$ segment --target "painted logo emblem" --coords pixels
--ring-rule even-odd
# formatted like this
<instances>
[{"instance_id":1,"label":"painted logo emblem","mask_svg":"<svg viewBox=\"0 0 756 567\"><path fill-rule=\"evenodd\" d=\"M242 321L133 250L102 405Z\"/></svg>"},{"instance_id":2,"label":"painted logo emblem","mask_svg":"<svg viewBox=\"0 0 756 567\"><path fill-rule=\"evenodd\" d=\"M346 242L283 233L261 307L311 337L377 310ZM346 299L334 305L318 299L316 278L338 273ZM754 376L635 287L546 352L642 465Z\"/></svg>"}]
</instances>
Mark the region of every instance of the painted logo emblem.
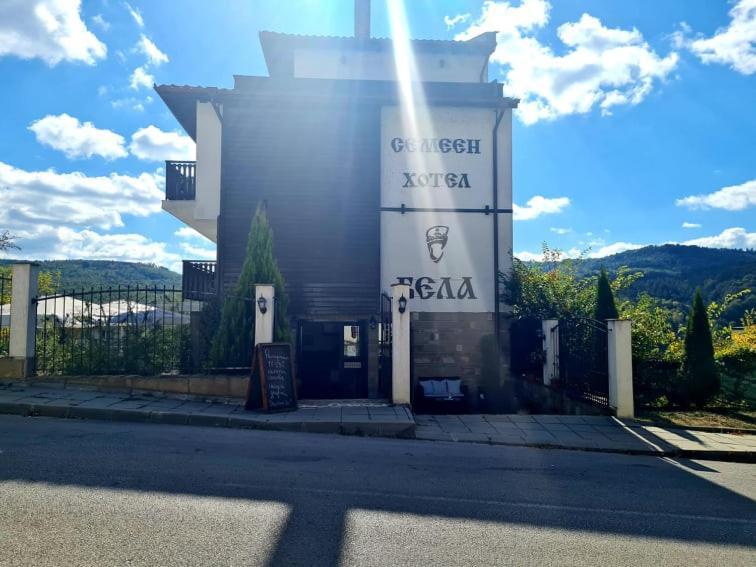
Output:
<instances>
[{"instance_id":1,"label":"painted logo emblem","mask_svg":"<svg viewBox=\"0 0 756 567\"><path fill-rule=\"evenodd\" d=\"M442 258L444 254L444 249L448 241L448 235L449 227L441 225L437 225L429 228L426 232L426 242L429 254L431 259L434 263L438 263Z\"/></svg>"}]
</instances>

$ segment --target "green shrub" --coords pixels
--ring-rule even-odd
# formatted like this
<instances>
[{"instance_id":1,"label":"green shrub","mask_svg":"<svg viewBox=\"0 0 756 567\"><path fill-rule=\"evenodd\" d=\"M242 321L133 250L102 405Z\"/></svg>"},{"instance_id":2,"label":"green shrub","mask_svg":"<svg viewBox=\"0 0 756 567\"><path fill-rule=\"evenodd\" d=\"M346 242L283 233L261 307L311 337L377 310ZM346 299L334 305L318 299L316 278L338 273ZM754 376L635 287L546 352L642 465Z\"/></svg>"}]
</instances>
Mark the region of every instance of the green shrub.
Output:
<instances>
[{"instance_id":1,"label":"green shrub","mask_svg":"<svg viewBox=\"0 0 756 567\"><path fill-rule=\"evenodd\" d=\"M701 408L720 391L720 383L714 356L714 350L711 331L707 314L700 292L697 290L686 327L684 342L684 356L679 378L678 401L683 405L694 404Z\"/></svg>"}]
</instances>

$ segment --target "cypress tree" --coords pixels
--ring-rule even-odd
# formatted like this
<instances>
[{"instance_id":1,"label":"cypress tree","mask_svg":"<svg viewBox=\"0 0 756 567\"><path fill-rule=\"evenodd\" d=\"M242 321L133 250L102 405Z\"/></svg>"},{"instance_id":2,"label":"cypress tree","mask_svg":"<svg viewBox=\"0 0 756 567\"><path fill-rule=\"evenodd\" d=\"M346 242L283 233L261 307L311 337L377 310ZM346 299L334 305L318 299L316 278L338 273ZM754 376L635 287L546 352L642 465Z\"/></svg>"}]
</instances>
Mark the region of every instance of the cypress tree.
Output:
<instances>
[{"instance_id":1,"label":"cypress tree","mask_svg":"<svg viewBox=\"0 0 756 567\"><path fill-rule=\"evenodd\" d=\"M706 310L699 290L697 289L687 323L684 342L684 356L681 371L681 385L683 401L692 403L699 407L703 406L720 390L720 383L715 361L712 337Z\"/></svg>"},{"instance_id":2,"label":"cypress tree","mask_svg":"<svg viewBox=\"0 0 756 567\"><path fill-rule=\"evenodd\" d=\"M251 362L256 311L255 284L274 284L276 300L275 309L275 341L289 341L289 331L287 309L287 301L283 279L273 254L273 235L262 203L257 209L251 224L248 240L246 255L239 278L233 290L227 293L223 303L218 328L213 338L210 355L211 361L214 367L233 366L249 366Z\"/></svg>"},{"instance_id":3,"label":"cypress tree","mask_svg":"<svg viewBox=\"0 0 756 567\"><path fill-rule=\"evenodd\" d=\"M618 319L618 312L606 270L603 267L597 280L596 295L596 301L594 309L594 319L602 321L609 319Z\"/></svg>"}]
</instances>

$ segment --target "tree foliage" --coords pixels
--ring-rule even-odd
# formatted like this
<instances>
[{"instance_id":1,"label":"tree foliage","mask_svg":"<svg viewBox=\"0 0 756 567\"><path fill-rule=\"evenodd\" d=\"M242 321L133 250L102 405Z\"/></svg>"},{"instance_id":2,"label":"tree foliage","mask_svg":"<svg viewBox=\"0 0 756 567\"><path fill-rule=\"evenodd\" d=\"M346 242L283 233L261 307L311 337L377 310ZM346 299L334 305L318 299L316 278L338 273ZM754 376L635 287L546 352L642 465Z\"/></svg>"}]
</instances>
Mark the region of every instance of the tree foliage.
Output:
<instances>
[{"instance_id":1,"label":"tree foliage","mask_svg":"<svg viewBox=\"0 0 756 567\"><path fill-rule=\"evenodd\" d=\"M692 307L688 319L684 339L684 353L680 375L681 385L679 391L682 403L692 403L700 407L704 406L719 391L720 385L714 354L714 349L710 324L700 291L696 291Z\"/></svg>"},{"instance_id":2,"label":"tree foliage","mask_svg":"<svg viewBox=\"0 0 756 567\"><path fill-rule=\"evenodd\" d=\"M212 342L210 353L211 364L216 367L231 366L249 366L251 362L256 308L254 288L256 284L273 284L277 300L275 307L276 322L274 340L279 341L286 341L290 340L284 281L273 254L273 235L263 206L258 206L250 228L246 255L238 281L233 290L227 293L222 306L219 325Z\"/></svg>"},{"instance_id":3,"label":"tree foliage","mask_svg":"<svg viewBox=\"0 0 756 567\"><path fill-rule=\"evenodd\" d=\"M0 233L0 252L2 252L14 249L19 249L18 245L15 242L16 237L7 230L2 230Z\"/></svg>"},{"instance_id":4,"label":"tree foliage","mask_svg":"<svg viewBox=\"0 0 756 567\"><path fill-rule=\"evenodd\" d=\"M597 320L604 321L610 319L618 319L618 311L616 306L614 297L606 270L602 268L596 282L596 297L593 317Z\"/></svg>"}]
</instances>

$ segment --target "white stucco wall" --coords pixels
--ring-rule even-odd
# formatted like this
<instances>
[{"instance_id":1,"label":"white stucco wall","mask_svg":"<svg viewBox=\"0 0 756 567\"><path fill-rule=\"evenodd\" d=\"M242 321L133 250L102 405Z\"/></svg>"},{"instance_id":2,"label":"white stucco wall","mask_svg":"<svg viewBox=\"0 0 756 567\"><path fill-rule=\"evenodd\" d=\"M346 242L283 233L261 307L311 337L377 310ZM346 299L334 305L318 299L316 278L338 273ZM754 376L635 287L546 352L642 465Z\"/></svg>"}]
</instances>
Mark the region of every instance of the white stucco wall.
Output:
<instances>
[{"instance_id":1,"label":"white stucco wall","mask_svg":"<svg viewBox=\"0 0 756 567\"><path fill-rule=\"evenodd\" d=\"M196 177L196 199L194 211L194 218L199 219L216 220L220 210L221 147L222 125L212 103L197 102Z\"/></svg>"},{"instance_id":2,"label":"white stucco wall","mask_svg":"<svg viewBox=\"0 0 756 567\"><path fill-rule=\"evenodd\" d=\"M486 206L493 208L493 131L497 113L492 109L448 107L428 107L412 117L404 116L399 107L384 107L382 111L381 172L381 286L384 290L396 282L411 283L410 302L414 312L491 312L495 310L493 215L482 212ZM506 210L512 208L511 111L506 109L498 130L498 208ZM507 212L498 214L498 254L500 271L510 272L512 263L512 214ZM451 186L446 180L448 174L453 175ZM408 210L400 212L403 204ZM458 182L465 175L465 183Z\"/></svg>"},{"instance_id":3,"label":"white stucco wall","mask_svg":"<svg viewBox=\"0 0 756 567\"><path fill-rule=\"evenodd\" d=\"M326 49L297 49L294 53L294 77L302 78L385 80L396 81L394 55L390 52ZM485 64L486 69L483 73L483 80L487 82L487 62L484 55L455 55L423 53L415 55L415 64L422 81L439 82L480 82L481 72Z\"/></svg>"}]
</instances>

